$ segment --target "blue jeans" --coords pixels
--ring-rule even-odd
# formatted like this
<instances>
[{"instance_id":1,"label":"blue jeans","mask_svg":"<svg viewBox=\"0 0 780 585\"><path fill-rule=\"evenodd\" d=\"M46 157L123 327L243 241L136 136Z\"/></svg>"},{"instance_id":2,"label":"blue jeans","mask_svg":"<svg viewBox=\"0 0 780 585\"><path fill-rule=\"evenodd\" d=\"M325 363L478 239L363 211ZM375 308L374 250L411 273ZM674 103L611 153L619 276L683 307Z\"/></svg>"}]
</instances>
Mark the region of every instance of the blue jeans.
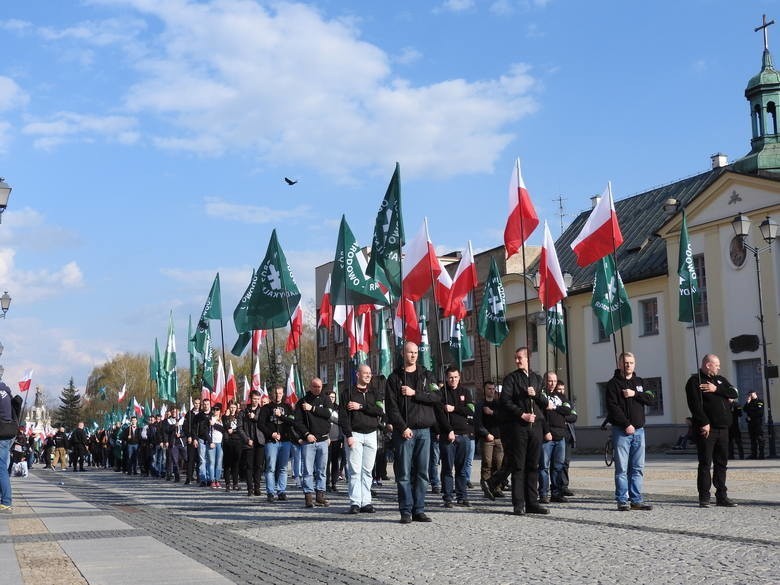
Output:
<instances>
[{"instance_id":1,"label":"blue jeans","mask_svg":"<svg viewBox=\"0 0 780 585\"><path fill-rule=\"evenodd\" d=\"M127 474L133 474L137 473L138 455L138 450L139 446L136 442L136 444L127 444L127 456L128 460L127 467Z\"/></svg>"},{"instance_id":2,"label":"blue jeans","mask_svg":"<svg viewBox=\"0 0 780 585\"><path fill-rule=\"evenodd\" d=\"M445 438L439 442L439 449L441 456L441 473L442 495L444 502L450 502L453 498L453 483L454 485L454 495L458 501L468 501L467 483L470 477L470 463L474 455L474 440L466 435L456 435L454 442L450 442Z\"/></svg>"},{"instance_id":3,"label":"blue jeans","mask_svg":"<svg viewBox=\"0 0 780 585\"><path fill-rule=\"evenodd\" d=\"M540 498L547 497L551 492L552 496L559 497L563 495L563 472L565 460L565 439L547 441L542 444L539 473L539 494ZM552 471L550 468L552 464Z\"/></svg>"},{"instance_id":4,"label":"blue jeans","mask_svg":"<svg viewBox=\"0 0 780 585\"><path fill-rule=\"evenodd\" d=\"M612 427L612 436L614 448L615 466L615 500L620 504L628 503L629 499L631 503L640 503L644 500L642 496L643 480L643 471L645 459L645 447L644 428L636 429L634 435L627 435L621 428Z\"/></svg>"},{"instance_id":5,"label":"blue jeans","mask_svg":"<svg viewBox=\"0 0 780 585\"><path fill-rule=\"evenodd\" d=\"M198 449L200 465L199 466L199 478L201 482L208 482L207 475L207 462L206 458L207 446L209 445L202 440L198 440Z\"/></svg>"},{"instance_id":6,"label":"blue jeans","mask_svg":"<svg viewBox=\"0 0 780 585\"><path fill-rule=\"evenodd\" d=\"M440 487L440 482L439 472L438 468L441 460L440 447L440 441L432 438L430 446L430 454L428 472L429 480L431 487Z\"/></svg>"},{"instance_id":7,"label":"blue jeans","mask_svg":"<svg viewBox=\"0 0 780 585\"><path fill-rule=\"evenodd\" d=\"M166 465L166 449L158 444L155 448L154 457L154 469L158 476L162 477L165 475Z\"/></svg>"},{"instance_id":8,"label":"blue jeans","mask_svg":"<svg viewBox=\"0 0 780 585\"><path fill-rule=\"evenodd\" d=\"M398 431L393 431L394 463L394 469L397 485L399 509L401 515L419 514L425 511L425 496L427 492L429 483L428 472L429 465L431 436L430 429L414 429L412 438L404 439Z\"/></svg>"},{"instance_id":9,"label":"blue jeans","mask_svg":"<svg viewBox=\"0 0 780 585\"><path fill-rule=\"evenodd\" d=\"M265 446L265 469L266 491L267 495L277 495L286 492L287 480L287 467L290 457L292 446L288 440L281 442L268 442Z\"/></svg>"},{"instance_id":10,"label":"blue jeans","mask_svg":"<svg viewBox=\"0 0 780 585\"><path fill-rule=\"evenodd\" d=\"M7 506L12 506L12 489L9 474L10 451L11 447L14 442L14 438L0 440L0 504Z\"/></svg>"},{"instance_id":11,"label":"blue jeans","mask_svg":"<svg viewBox=\"0 0 780 585\"><path fill-rule=\"evenodd\" d=\"M347 440L345 438L348 479L348 489L350 504L363 507L372 503L371 489L372 479L372 474L377 452L377 430L370 433L353 432L352 437L354 444L351 448L347 445Z\"/></svg>"},{"instance_id":12,"label":"blue jeans","mask_svg":"<svg viewBox=\"0 0 780 585\"><path fill-rule=\"evenodd\" d=\"M324 492L326 488L326 469L328 454L329 440L323 440L312 443L304 443L301 447L302 475L302 487L304 493Z\"/></svg>"}]
</instances>

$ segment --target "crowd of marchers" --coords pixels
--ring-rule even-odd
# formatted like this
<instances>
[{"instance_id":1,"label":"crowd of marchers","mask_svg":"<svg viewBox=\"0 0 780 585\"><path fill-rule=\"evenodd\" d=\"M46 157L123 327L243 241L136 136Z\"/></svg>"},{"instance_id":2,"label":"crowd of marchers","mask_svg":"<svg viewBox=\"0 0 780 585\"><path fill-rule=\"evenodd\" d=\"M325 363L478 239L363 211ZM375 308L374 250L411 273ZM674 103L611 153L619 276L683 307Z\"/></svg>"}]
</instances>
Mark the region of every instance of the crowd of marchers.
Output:
<instances>
[{"instance_id":1,"label":"crowd of marchers","mask_svg":"<svg viewBox=\"0 0 780 585\"><path fill-rule=\"evenodd\" d=\"M387 464L392 460L401 523L431 522L424 505L428 493L440 494L443 508L470 507L471 470L477 443L481 451L480 487L485 499L496 500L510 490L512 514L549 514L549 502L565 504L570 496L568 467L575 438L576 411L567 399L566 387L553 371L540 375L530 369L527 347L515 351L516 369L504 378L500 386L491 381L484 382L482 400L476 401L473 390L462 385L458 367L448 367L442 382L418 363L418 347L413 343L404 344L403 363L386 378L374 378L369 365L358 365L354 383L337 395L323 390L322 379L313 378L304 396L291 403L282 386L273 387L269 395L252 390L246 404L212 404L208 398L194 400L186 413L174 408L141 424L135 416L126 424L88 434L82 422L68 435L63 427L47 439L40 453L22 434L13 442L11 464L26 463L39 459L50 469L82 471L88 466L218 490L245 491L249 497L264 496L269 503L288 500L288 488L302 491L305 508L329 506L328 492L336 493L345 481L348 514L374 513L374 488L387 479ZM696 442L698 457L697 493L700 507L709 507L711 487L715 486L715 504L730 507L737 505L727 495L726 479L729 433L737 391L719 372L719 358L709 353L686 385L692 439ZM611 423L615 460L615 498L618 511L653 509L643 496L645 448L645 408L656 400L636 371L636 356L624 351L606 388L607 420ZM747 408L755 408L756 397L750 393Z\"/></svg>"}]
</instances>

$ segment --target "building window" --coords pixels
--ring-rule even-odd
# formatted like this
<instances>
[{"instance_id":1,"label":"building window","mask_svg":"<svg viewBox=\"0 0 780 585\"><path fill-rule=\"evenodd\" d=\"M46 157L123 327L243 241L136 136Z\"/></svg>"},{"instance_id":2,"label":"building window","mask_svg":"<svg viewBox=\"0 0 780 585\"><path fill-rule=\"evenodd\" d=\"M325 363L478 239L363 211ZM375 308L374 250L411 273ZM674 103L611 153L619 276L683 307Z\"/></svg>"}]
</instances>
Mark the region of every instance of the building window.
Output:
<instances>
[{"instance_id":1,"label":"building window","mask_svg":"<svg viewBox=\"0 0 780 585\"><path fill-rule=\"evenodd\" d=\"M596 317L595 313L592 313L592 317L594 324L594 343L602 343L610 341L610 336L606 334L603 326L600 320Z\"/></svg>"},{"instance_id":2,"label":"building window","mask_svg":"<svg viewBox=\"0 0 780 585\"><path fill-rule=\"evenodd\" d=\"M655 298L640 300L639 305L642 321L642 329L641 336L659 335L658 303L657 298Z\"/></svg>"},{"instance_id":3,"label":"building window","mask_svg":"<svg viewBox=\"0 0 780 585\"><path fill-rule=\"evenodd\" d=\"M318 338L318 347L323 348L327 347L328 343L328 328L320 327L317 332Z\"/></svg>"},{"instance_id":4,"label":"building window","mask_svg":"<svg viewBox=\"0 0 780 585\"><path fill-rule=\"evenodd\" d=\"M663 402L662 383L660 377L655 377L651 378L643 378L644 384L644 391L652 391L655 395L655 404L651 406L646 406L646 415L651 416L662 416L664 413Z\"/></svg>"},{"instance_id":5,"label":"building window","mask_svg":"<svg viewBox=\"0 0 780 585\"><path fill-rule=\"evenodd\" d=\"M694 266L697 274L700 296L700 301L695 307L694 316L697 325L708 325L708 311L707 288L707 281L704 256L703 254L698 254L693 256Z\"/></svg>"},{"instance_id":6,"label":"building window","mask_svg":"<svg viewBox=\"0 0 780 585\"><path fill-rule=\"evenodd\" d=\"M338 361L334 363L335 375L335 381L340 382L344 380L344 367L343 362Z\"/></svg>"},{"instance_id":7,"label":"building window","mask_svg":"<svg viewBox=\"0 0 780 585\"><path fill-rule=\"evenodd\" d=\"M538 353L538 328L533 321L528 329L528 344L532 353Z\"/></svg>"},{"instance_id":8,"label":"building window","mask_svg":"<svg viewBox=\"0 0 780 585\"><path fill-rule=\"evenodd\" d=\"M332 327L333 331L334 342L337 344L343 343L344 339L344 332L343 328L339 325L334 323Z\"/></svg>"},{"instance_id":9,"label":"building window","mask_svg":"<svg viewBox=\"0 0 780 585\"><path fill-rule=\"evenodd\" d=\"M328 365L326 364L321 364L319 368L319 376L323 383L325 385L328 381Z\"/></svg>"},{"instance_id":10,"label":"building window","mask_svg":"<svg viewBox=\"0 0 780 585\"><path fill-rule=\"evenodd\" d=\"M599 382L597 383L599 402L599 413L598 418L606 418L607 414L606 401L606 390L607 382Z\"/></svg>"},{"instance_id":11,"label":"building window","mask_svg":"<svg viewBox=\"0 0 780 585\"><path fill-rule=\"evenodd\" d=\"M470 290L464 299L464 303L466 310L470 312L473 310L474 306L474 294L473 290Z\"/></svg>"},{"instance_id":12,"label":"building window","mask_svg":"<svg viewBox=\"0 0 780 585\"><path fill-rule=\"evenodd\" d=\"M451 324L450 317L439 318L439 339L441 343L448 343L450 339L451 335Z\"/></svg>"}]
</instances>

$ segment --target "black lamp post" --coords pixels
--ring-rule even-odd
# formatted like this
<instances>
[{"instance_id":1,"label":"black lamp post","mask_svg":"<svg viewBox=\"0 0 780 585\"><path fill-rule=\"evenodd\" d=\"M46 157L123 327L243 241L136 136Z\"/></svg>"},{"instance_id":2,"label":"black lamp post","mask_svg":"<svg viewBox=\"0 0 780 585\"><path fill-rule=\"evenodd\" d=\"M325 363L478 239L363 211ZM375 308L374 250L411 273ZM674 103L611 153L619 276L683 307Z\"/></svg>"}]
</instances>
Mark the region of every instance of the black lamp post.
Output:
<instances>
[{"instance_id":1,"label":"black lamp post","mask_svg":"<svg viewBox=\"0 0 780 585\"><path fill-rule=\"evenodd\" d=\"M777 238L778 230L778 224L768 216L759 226L762 237L767 245L761 248L751 246L746 240L749 234L751 223L750 219L745 215L741 213L730 222L736 234L743 246L754 255L756 269L758 290L759 312L758 318L760 325L761 341L763 356L762 370L765 386L765 395L767 406L767 418L769 445L769 457L776 458L776 452L773 417L772 412L768 366L767 347L765 335L762 291L759 255L763 252L771 249L773 241Z\"/></svg>"}]
</instances>

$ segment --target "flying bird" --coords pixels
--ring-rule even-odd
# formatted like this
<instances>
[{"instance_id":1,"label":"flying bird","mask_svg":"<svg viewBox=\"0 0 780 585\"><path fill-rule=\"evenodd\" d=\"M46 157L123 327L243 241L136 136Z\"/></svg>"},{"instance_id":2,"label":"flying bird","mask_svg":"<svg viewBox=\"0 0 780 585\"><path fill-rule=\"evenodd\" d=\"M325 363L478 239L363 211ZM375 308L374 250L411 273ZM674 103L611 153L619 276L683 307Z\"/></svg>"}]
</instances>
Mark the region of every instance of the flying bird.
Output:
<instances>
[{"instance_id":1,"label":"flying bird","mask_svg":"<svg viewBox=\"0 0 780 585\"><path fill-rule=\"evenodd\" d=\"M285 177L284 180L289 186L295 185L298 181L297 180L293 180L287 177Z\"/></svg>"}]
</instances>

